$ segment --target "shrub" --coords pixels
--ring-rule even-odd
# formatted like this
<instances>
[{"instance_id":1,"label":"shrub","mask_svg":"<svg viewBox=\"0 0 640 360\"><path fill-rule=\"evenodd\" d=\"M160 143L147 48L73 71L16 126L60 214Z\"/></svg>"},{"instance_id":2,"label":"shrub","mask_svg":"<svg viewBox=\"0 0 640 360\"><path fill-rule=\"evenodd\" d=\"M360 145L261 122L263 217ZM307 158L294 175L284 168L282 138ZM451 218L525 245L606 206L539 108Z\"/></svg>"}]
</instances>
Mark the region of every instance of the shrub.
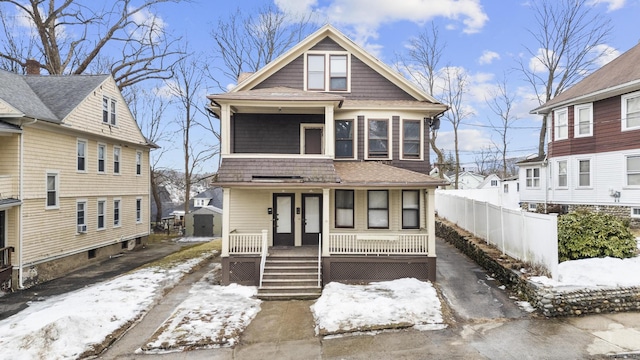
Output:
<instances>
[{"instance_id":1,"label":"shrub","mask_svg":"<svg viewBox=\"0 0 640 360\"><path fill-rule=\"evenodd\" d=\"M623 258L635 256L637 244L634 236L629 229L628 223L610 214L577 211L558 217L558 235L559 261L563 261L599 257L610 257Z\"/></svg>"}]
</instances>

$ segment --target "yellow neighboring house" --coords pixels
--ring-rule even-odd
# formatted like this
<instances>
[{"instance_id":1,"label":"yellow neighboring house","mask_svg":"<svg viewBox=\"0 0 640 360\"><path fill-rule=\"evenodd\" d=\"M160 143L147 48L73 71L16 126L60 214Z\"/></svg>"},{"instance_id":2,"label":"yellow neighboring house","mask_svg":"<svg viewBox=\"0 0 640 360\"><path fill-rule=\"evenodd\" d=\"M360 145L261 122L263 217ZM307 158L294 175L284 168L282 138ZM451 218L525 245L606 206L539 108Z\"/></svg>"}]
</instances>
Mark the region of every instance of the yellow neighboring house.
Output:
<instances>
[{"instance_id":1,"label":"yellow neighboring house","mask_svg":"<svg viewBox=\"0 0 640 360\"><path fill-rule=\"evenodd\" d=\"M54 76L20 75L0 70L0 282L4 290L25 288L60 276L73 270L142 244L150 232L149 211L149 151L155 146L144 137L123 98L113 78L109 75Z\"/></svg>"}]
</instances>

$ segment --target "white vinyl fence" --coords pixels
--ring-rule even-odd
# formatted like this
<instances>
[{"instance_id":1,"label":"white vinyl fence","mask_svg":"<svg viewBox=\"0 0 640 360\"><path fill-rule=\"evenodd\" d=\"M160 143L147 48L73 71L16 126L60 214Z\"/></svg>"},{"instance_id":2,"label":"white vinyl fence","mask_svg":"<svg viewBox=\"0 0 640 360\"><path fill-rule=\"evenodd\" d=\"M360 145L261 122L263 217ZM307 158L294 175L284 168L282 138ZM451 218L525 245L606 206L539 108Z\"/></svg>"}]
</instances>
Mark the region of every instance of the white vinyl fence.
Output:
<instances>
[{"instance_id":1,"label":"white vinyl fence","mask_svg":"<svg viewBox=\"0 0 640 360\"><path fill-rule=\"evenodd\" d=\"M482 201L475 200L455 195L447 194L447 190L437 190L435 198L435 205L438 216L456 224L467 231L495 246L504 253L516 259L545 267L553 278L557 278L558 256L557 225L557 215L538 214L519 210L508 209Z\"/></svg>"}]
</instances>

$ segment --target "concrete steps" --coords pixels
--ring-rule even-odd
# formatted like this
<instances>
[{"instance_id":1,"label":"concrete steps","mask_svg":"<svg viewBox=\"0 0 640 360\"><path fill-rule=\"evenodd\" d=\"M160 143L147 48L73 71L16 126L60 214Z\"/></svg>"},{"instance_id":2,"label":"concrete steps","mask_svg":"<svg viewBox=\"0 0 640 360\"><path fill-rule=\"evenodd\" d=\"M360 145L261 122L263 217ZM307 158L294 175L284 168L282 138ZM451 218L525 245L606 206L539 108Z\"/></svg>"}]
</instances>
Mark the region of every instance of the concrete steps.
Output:
<instances>
[{"instance_id":1,"label":"concrete steps","mask_svg":"<svg viewBox=\"0 0 640 360\"><path fill-rule=\"evenodd\" d=\"M321 294L322 288L318 284L318 278L319 270L317 257L309 256L277 255L269 255L266 260L263 278L262 285L258 290L258 298L264 300L317 299Z\"/></svg>"}]
</instances>

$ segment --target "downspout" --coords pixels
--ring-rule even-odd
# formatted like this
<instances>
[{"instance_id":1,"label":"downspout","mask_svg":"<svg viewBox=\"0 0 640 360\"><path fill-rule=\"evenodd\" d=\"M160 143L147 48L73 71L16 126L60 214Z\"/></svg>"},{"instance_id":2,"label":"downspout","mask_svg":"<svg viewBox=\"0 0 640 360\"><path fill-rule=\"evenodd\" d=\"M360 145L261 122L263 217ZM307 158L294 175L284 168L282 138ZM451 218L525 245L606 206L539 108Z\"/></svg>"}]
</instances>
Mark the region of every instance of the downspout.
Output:
<instances>
[{"instance_id":1,"label":"downspout","mask_svg":"<svg viewBox=\"0 0 640 360\"><path fill-rule=\"evenodd\" d=\"M34 124L39 120L35 118L32 121L26 124L22 123L20 125L21 130L23 130L20 134L19 169L19 198L21 202L19 210L19 236L18 243L19 253L18 262L19 270L19 274L18 289L24 289L23 280L23 208L24 204L23 185L23 174L24 164L23 160L24 156L23 147L24 141L24 125L30 125Z\"/></svg>"}]
</instances>

